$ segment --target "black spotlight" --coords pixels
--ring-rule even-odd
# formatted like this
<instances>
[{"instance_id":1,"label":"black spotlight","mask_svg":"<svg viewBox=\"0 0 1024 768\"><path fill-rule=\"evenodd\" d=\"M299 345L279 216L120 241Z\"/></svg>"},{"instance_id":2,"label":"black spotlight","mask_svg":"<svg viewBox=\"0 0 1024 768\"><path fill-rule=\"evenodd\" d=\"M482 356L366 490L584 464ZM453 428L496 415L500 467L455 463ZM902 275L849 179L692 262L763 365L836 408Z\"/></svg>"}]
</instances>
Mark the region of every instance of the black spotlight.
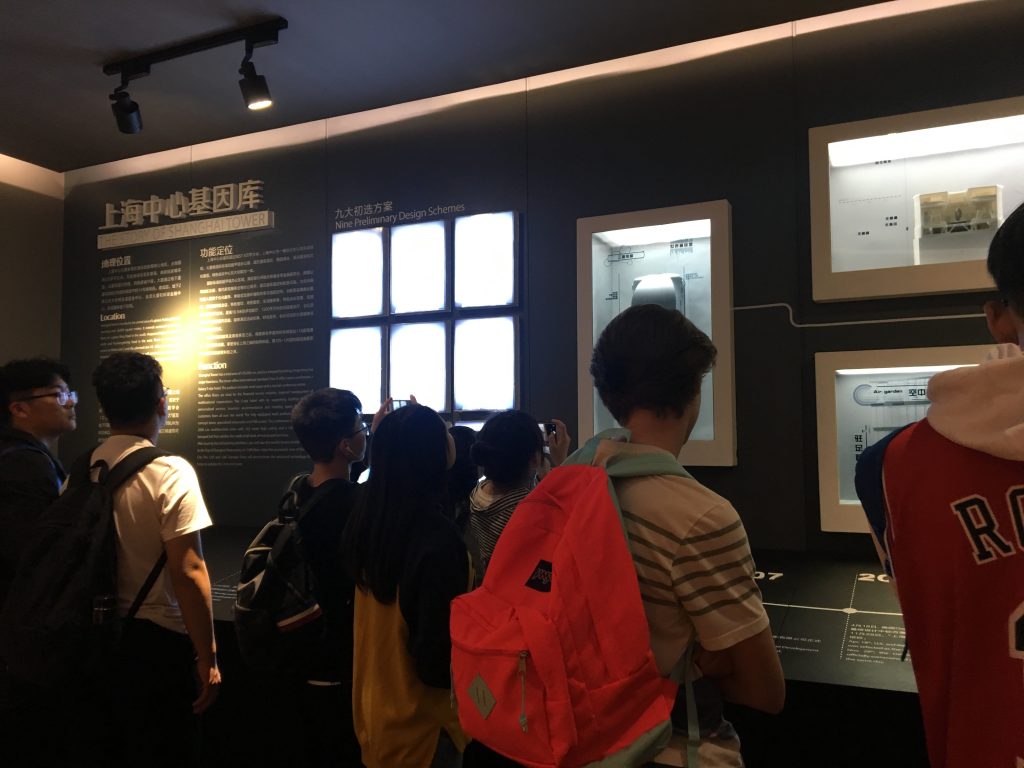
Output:
<instances>
[{"instance_id":1,"label":"black spotlight","mask_svg":"<svg viewBox=\"0 0 1024 768\"><path fill-rule=\"evenodd\" d=\"M257 75L254 64L250 61L244 61L238 73L244 76L239 81L239 86L247 107L251 110L260 110L268 108L273 104L265 76Z\"/></svg>"},{"instance_id":2,"label":"black spotlight","mask_svg":"<svg viewBox=\"0 0 1024 768\"><path fill-rule=\"evenodd\" d=\"M131 99L127 91L121 90L122 86L109 95L112 101L111 108L116 120L119 131L128 134L138 134L142 129L142 122L140 110L138 104Z\"/></svg>"}]
</instances>

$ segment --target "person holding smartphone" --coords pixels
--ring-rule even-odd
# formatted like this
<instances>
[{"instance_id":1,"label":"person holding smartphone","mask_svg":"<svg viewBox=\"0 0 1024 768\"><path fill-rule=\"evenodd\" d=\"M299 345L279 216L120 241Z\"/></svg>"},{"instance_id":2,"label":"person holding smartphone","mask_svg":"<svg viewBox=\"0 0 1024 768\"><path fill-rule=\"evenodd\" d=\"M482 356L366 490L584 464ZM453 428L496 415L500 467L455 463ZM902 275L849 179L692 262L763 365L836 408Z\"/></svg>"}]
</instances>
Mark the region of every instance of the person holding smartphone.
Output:
<instances>
[{"instance_id":1,"label":"person holding smartphone","mask_svg":"<svg viewBox=\"0 0 1024 768\"><path fill-rule=\"evenodd\" d=\"M518 504L550 469L564 462L571 441L564 422L554 419L542 426L529 414L518 410L509 410L494 415L484 425L477 440L471 448L471 456L483 471L484 476L470 496L470 512L466 535L467 543L474 560L477 584L481 583L492 553L499 537Z\"/></svg>"}]
</instances>

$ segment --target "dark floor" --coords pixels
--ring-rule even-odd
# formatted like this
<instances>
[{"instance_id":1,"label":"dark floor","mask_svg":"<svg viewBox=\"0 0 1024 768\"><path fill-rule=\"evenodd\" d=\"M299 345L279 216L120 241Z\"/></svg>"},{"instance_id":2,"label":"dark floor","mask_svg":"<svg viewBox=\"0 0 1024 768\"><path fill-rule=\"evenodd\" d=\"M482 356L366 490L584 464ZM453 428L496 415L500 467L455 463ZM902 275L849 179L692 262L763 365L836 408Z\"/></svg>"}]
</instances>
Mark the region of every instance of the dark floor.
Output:
<instances>
[{"instance_id":1,"label":"dark floor","mask_svg":"<svg viewBox=\"0 0 1024 768\"><path fill-rule=\"evenodd\" d=\"M742 707L730 707L726 713L742 737L744 759L750 768L798 768L804 766L822 768L927 768L917 695L792 681L787 683L787 703L782 715L770 716ZM299 730L286 703L286 694L272 683L249 676L240 664L230 623L217 622L218 644L224 681L220 700L204 719L205 763L206 768L250 768L294 766Z\"/></svg>"}]
</instances>

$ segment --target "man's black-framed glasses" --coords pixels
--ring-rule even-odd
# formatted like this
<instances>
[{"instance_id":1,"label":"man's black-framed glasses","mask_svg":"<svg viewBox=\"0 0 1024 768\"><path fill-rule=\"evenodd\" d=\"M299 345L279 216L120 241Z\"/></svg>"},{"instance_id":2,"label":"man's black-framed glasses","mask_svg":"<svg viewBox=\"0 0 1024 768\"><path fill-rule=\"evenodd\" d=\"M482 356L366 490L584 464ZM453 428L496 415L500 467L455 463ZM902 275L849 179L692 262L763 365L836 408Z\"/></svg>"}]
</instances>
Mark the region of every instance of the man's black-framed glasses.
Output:
<instances>
[{"instance_id":1,"label":"man's black-framed glasses","mask_svg":"<svg viewBox=\"0 0 1024 768\"><path fill-rule=\"evenodd\" d=\"M360 428L343 436L346 438L354 437L360 433L363 433L365 437L369 438L370 434L370 425L364 423Z\"/></svg>"},{"instance_id":2,"label":"man's black-framed glasses","mask_svg":"<svg viewBox=\"0 0 1024 768\"><path fill-rule=\"evenodd\" d=\"M37 399L49 397L55 397L59 406L64 407L69 404L73 406L77 404L78 400L78 395L76 391L72 390L66 390L62 389L55 392L34 395L26 397L18 398L15 402L25 402Z\"/></svg>"}]
</instances>

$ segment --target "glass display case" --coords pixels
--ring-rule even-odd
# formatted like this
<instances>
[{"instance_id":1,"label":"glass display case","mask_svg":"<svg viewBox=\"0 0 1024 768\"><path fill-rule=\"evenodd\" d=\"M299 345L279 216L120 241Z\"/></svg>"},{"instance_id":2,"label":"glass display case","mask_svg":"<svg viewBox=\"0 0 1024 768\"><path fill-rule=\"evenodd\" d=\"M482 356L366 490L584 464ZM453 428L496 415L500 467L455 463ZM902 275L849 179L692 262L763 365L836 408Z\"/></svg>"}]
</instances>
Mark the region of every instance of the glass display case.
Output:
<instances>
[{"instance_id":1,"label":"glass display case","mask_svg":"<svg viewBox=\"0 0 1024 768\"><path fill-rule=\"evenodd\" d=\"M992 284L985 267L988 246L997 227L1024 199L1024 98L1015 98L810 129L810 151L813 291L815 301L879 297L991 289Z\"/></svg>"},{"instance_id":2,"label":"glass display case","mask_svg":"<svg viewBox=\"0 0 1024 768\"><path fill-rule=\"evenodd\" d=\"M969 346L820 353L815 354L817 402L819 482L821 529L828 532L868 532L868 526L854 486L856 462L862 452L895 430L926 417L930 404L927 391L931 377L941 371L966 365L975 365L983 361L991 346Z\"/></svg>"},{"instance_id":3,"label":"glass display case","mask_svg":"<svg viewBox=\"0 0 1024 768\"><path fill-rule=\"evenodd\" d=\"M736 464L733 380L730 209L727 201L712 202L581 219L577 223L578 261L577 272L579 428L581 441L604 429L618 425L595 393L588 370L594 342L614 317L632 305L655 304L679 310L710 337L719 351L716 366L703 380L700 413L691 437L679 457L684 464L724 466Z\"/></svg>"}]
</instances>

